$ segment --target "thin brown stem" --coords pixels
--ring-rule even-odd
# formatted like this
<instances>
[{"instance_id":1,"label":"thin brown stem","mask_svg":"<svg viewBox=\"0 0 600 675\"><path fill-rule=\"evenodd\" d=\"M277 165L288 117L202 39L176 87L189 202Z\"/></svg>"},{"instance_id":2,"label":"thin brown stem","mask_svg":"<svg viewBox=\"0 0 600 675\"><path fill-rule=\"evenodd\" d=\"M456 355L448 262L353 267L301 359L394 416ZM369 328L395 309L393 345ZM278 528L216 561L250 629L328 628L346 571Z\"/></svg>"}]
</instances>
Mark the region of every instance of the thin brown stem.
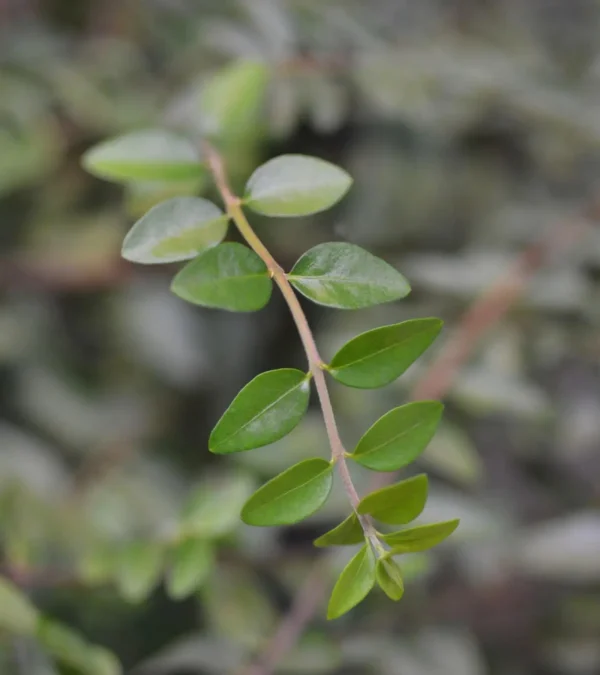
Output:
<instances>
[{"instance_id":1,"label":"thin brown stem","mask_svg":"<svg viewBox=\"0 0 600 675\"><path fill-rule=\"evenodd\" d=\"M323 369L324 365L305 314L284 270L276 261L251 227L241 206L241 200L231 191L222 159L217 150L209 144L205 144L205 151L214 180L224 202L227 212L248 244L264 262L271 276L279 288L293 317L305 351L311 373L315 383L331 449L332 460L336 465L345 490L353 509L357 509L360 499L353 483L346 460L344 447L339 434ZM374 546L378 549L378 539L370 518L359 516L365 535Z\"/></svg>"}]
</instances>

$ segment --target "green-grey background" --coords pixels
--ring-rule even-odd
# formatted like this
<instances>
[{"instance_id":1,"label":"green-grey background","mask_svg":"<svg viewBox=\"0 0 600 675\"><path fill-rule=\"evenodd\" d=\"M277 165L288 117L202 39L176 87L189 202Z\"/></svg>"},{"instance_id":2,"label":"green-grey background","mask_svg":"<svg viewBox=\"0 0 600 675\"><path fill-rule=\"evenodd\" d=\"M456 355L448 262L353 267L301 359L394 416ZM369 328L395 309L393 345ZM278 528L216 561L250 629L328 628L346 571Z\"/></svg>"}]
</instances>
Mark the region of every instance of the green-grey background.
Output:
<instances>
[{"instance_id":1,"label":"green-grey background","mask_svg":"<svg viewBox=\"0 0 600 675\"><path fill-rule=\"evenodd\" d=\"M209 456L206 444L211 428L240 387L265 368L304 367L304 354L279 294L259 313L237 315L191 307L168 292L172 268L133 266L119 260L120 242L147 199L91 177L80 168L81 152L109 135L166 123L200 127L194 95L208 76L235 57L266 59L272 72L264 126L228 148L228 163L238 187L258 164L283 151L313 154L343 166L356 180L349 196L331 212L297 220L251 218L286 270L309 246L340 239L363 246L399 268L414 288L407 300L353 313L304 304L325 359L360 331L410 318L439 315L447 323L440 339L408 374L383 390L362 391L331 384L342 435L350 448L378 416L406 401L410 385L443 343L466 307L528 243L543 237L557 220L573 218L596 195L600 154L600 4L595 0L239 0L3 0L0 14L0 567L12 577L20 570L24 587L41 610L118 653L127 672L162 675L229 673L269 636L316 555L310 541L348 515L348 504L338 490L322 511L302 525L279 529L240 527L218 550L218 567L197 599L171 602L160 587L142 605L128 604L110 586L86 587L75 579L82 553L95 535L116 544L168 533L189 490L204 477L238 475L260 482L308 456L328 456L325 433L316 407L291 435L276 445L227 458ZM280 672L409 675L591 675L600 672L600 436L599 327L600 233L593 229L540 273L520 301L475 351L448 394L443 425L416 468L430 473L431 495L426 513L433 521L461 517L461 526L447 545L405 564L408 593L398 606L376 593L340 622L326 623L324 604L297 651L285 663ZM0 673L52 675L56 672L33 642L0 635ZM357 472L357 483L364 490L366 474Z\"/></svg>"}]
</instances>

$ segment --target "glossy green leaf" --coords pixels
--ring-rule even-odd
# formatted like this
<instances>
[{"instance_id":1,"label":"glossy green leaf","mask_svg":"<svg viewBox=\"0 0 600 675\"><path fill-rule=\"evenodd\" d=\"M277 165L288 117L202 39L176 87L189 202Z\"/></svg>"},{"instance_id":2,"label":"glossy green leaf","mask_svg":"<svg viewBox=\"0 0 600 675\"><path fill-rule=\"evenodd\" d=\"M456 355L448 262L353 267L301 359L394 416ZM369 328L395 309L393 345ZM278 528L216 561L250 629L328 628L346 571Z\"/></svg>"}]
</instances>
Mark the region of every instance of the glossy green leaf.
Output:
<instances>
[{"instance_id":1,"label":"glossy green leaf","mask_svg":"<svg viewBox=\"0 0 600 675\"><path fill-rule=\"evenodd\" d=\"M374 256L358 246L348 243L338 242L320 244L306 252L296 263L288 277L292 285L301 293L316 303L336 308L347 309L357 309L392 301L405 297L411 291L408 283L403 276L383 260Z\"/></svg>"},{"instance_id":2,"label":"glossy green leaf","mask_svg":"<svg viewBox=\"0 0 600 675\"><path fill-rule=\"evenodd\" d=\"M269 70L265 63L251 61L244 59L222 69L209 80L204 87L201 96L200 114L202 127L208 135L227 141L242 140L248 136L256 134L256 127L264 118L263 112L266 90L269 78Z\"/></svg>"},{"instance_id":3,"label":"glossy green leaf","mask_svg":"<svg viewBox=\"0 0 600 675\"><path fill-rule=\"evenodd\" d=\"M443 322L435 318L425 318L412 320L371 330L361 334L351 340L338 351L328 366L328 370L335 379L348 386L367 389L385 386L403 374L406 370L433 342L441 330Z\"/></svg>"},{"instance_id":4,"label":"glossy green leaf","mask_svg":"<svg viewBox=\"0 0 600 675\"><path fill-rule=\"evenodd\" d=\"M209 439L209 450L217 455L248 450L270 444L286 435L296 427L306 412L308 406L310 391L309 377L300 370L287 368L265 372L257 376L240 391L213 430Z\"/></svg>"},{"instance_id":5,"label":"glossy green leaf","mask_svg":"<svg viewBox=\"0 0 600 675\"><path fill-rule=\"evenodd\" d=\"M205 251L185 266L174 278L171 289L176 295L187 301L198 305L234 311L254 311L262 308L268 303L272 290L272 283L265 264L250 248L238 243L225 243Z\"/></svg>"},{"instance_id":6,"label":"glossy green leaf","mask_svg":"<svg viewBox=\"0 0 600 675\"><path fill-rule=\"evenodd\" d=\"M390 599L397 601L401 599L404 593L404 584L400 568L396 562L390 558L386 557L377 560L376 571L376 579L378 584Z\"/></svg>"},{"instance_id":7,"label":"glossy green leaf","mask_svg":"<svg viewBox=\"0 0 600 675\"><path fill-rule=\"evenodd\" d=\"M132 133L105 141L87 151L82 158L83 165L90 173L109 180L122 181L155 181L187 180L199 177L206 171L199 158L197 150L191 142L177 134L165 130L151 129Z\"/></svg>"},{"instance_id":8,"label":"glossy green leaf","mask_svg":"<svg viewBox=\"0 0 600 675\"><path fill-rule=\"evenodd\" d=\"M204 250L219 244L227 234L228 218L218 207L208 200L195 197L175 197L155 206L144 216L136 222L125 238L122 250L122 256L129 261L148 264L165 263L190 259L194 257Z\"/></svg>"},{"instance_id":9,"label":"glossy green leaf","mask_svg":"<svg viewBox=\"0 0 600 675\"><path fill-rule=\"evenodd\" d=\"M34 632L38 616L36 608L31 604L27 598L17 587L7 580L0 577L0 631L5 630L11 633L19 635L29 635Z\"/></svg>"},{"instance_id":10,"label":"glossy green leaf","mask_svg":"<svg viewBox=\"0 0 600 675\"><path fill-rule=\"evenodd\" d=\"M172 553L172 559L167 574L166 581L167 593L174 599L182 599L190 595L197 590L211 572L214 562L214 553L212 545L205 540L194 538L184 540L177 544Z\"/></svg>"},{"instance_id":11,"label":"glossy green leaf","mask_svg":"<svg viewBox=\"0 0 600 675\"><path fill-rule=\"evenodd\" d=\"M253 211L269 216L300 216L313 214L330 208L344 196L352 184L352 178L342 169L319 158L291 154L277 157L260 166L251 176L246 186L244 201Z\"/></svg>"},{"instance_id":12,"label":"glossy green leaf","mask_svg":"<svg viewBox=\"0 0 600 675\"><path fill-rule=\"evenodd\" d=\"M131 602L141 602L150 594L161 576L164 553L160 544L153 542L135 541L126 545L120 552L116 576L117 585L124 598Z\"/></svg>"},{"instance_id":13,"label":"glossy green leaf","mask_svg":"<svg viewBox=\"0 0 600 675\"><path fill-rule=\"evenodd\" d=\"M366 543L350 561L342 572L335 585L328 604L327 619L334 619L346 613L365 598L373 587L375 580L376 561L371 547Z\"/></svg>"},{"instance_id":14,"label":"glossy green leaf","mask_svg":"<svg viewBox=\"0 0 600 675\"><path fill-rule=\"evenodd\" d=\"M245 504L241 513L242 520L249 525L262 526L289 525L300 521L315 513L326 501L331 489L333 480L333 466L324 459L315 458L305 460L293 466L269 481L255 492Z\"/></svg>"},{"instance_id":15,"label":"glossy green leaf","mask_svg":"<svg viewBox=\"0 0 600 675\"><path fill-rule=\"evenodd\" d=\"M372 425L359 441L351 457L356 462L370 469L378 471L395 471L415 460L425 448L435 433L443 411L443 405L436 401L421 401L406 404L388 412Z\"/></svg>"},{"instance_id":16,"label":"glossy green leaf","mask_svg":"<svg viewBox=\"0 0 600 675\"><path fill-rule=\"evenodd\" d=\"M314 541L314 545L318 547L338 546L351 545L362 543L364 539L364 533L360 523L355 513L353 513L336 527L322 535Z\"/></svg>"},{"instance_id":17,"label":"glossy green leaf","mask_svg":"<svg viewBox=\"0 0 600 675\"><path fill-rule=\"evenodd\" d=\"M255 482L246 475L229 472L224 475L216 478L212 476L201 483L193 490L184 507L179 528L181 536L192 536L208 538L219 537L229 533L239 524L239 515L243 505L255 488Z\"/></svg>"},{"instance_id":18,"label":"glossy green leaf","mask_svg":"<svg viewBox=\"0 0 600 675\"><path fill-rule=\"evenodd\" d=\"M417 526L393 533L383 535L382 538L386 543L392 547L391 555L424 551L433 547L440 543L450 536L457 528L459 524L459 518L447 521Z\"/></svg>"},{"instance_id":19,"label":"glossy green leaf","mask_svg":"<svg viewBox=\"0 0 600 675\"><path fill-rule=\"evenodd\" d=\"M406 524L415 519L423 510L426 502L428 482L426 475L422 474L376 491L362 499L357 509L358 513L364 515L369 515L387 524Z\"/></svg>"}]
</instances>

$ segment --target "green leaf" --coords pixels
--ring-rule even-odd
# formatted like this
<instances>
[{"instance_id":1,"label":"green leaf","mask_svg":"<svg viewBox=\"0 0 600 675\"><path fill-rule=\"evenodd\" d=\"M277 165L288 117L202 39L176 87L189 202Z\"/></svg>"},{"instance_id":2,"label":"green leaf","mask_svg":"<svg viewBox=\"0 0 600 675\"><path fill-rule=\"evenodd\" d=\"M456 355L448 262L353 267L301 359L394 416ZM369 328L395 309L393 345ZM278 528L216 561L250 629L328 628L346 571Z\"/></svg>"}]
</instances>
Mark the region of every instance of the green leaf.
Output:
<instances>
[{"instance_id":1,"label":"green leaf","mask_svg":"<svg viewBox=\"0 0 600 675\"><path fill-rule=\"evenodd\" d=\"M269 70L264 63L243 60L235 63L221 70L206 83L201 95L201 122L206 134L228 141L242 140L256 134L256 129L264 118L263 111L266 91L269 79Z\"/></svg>"},{"instance_id":2,"label":"green leaf","mask_svg":"<svg viewBox=\"0 0 600 675\"><path fill-rule=\"evenodd\" d=\"M148 596L158 582L162 571L163 557L163 550L160 544L154 542L136 541L126 545L119 554L119 563L116 572L116 579L118 587L124 598L133 603L141 602Z\"/></svg>"},{"instance_id":3,"label":"green leaf","mask_svg":"<svg viewBox=\"0 0 600 675\"><path fill-rule=\"evenodd\" d=\"M378 584L390 599L397 601L401 599L404 593L404 586L401 569L396 562L388 557L384 557L377 561L376 572L376 579Z\"/></svg>"},{"instance_id":4,"label":"green leaf","mask_svg":"<svg viewBox=\"0 0 600 675\"><path fill-rule=\"evenodd\" d=\"M352 178L341 168L318 158L301 155L288 154L277 157L260 166L251 176L246 186L244 201L253 211L269 216L301 216L313 214L330 208L344 196L352 184Z\"/></svg>"},{"instance_id":5,"label":"green leaf","mask_svg":"<svg viewBox=\"0 0 600 675\"><path fill-rule=\"evenodd\" d=\"M238 525L241 508L254 489L254 481L244 474L229 473L220 477L211 477L199 485L192 493L188 499L183 511L179 528L181 536L194 536L208 538L220 537L232 531Z\"/></svg>"},{"instance_id":6,"label":"green leaf","mask_svg":"<svg viewBox=\"0 0 600 675\"><path fill-rule=\"evenodd\" d=\"M321 547L352 545L362 543L365 537L361 524L355 513L353 513L336 527L322 535L314 541L314 546Z\"/></svg>"},{"instance_id":7,"label":"green leaf","mask_svg":"<svg viewBox=\"0 0 600 675\"><path fill-rule=\"evenodd\" d=\"M194 197L175 197L155 206L144 216L136 222L125 238L122 250L122 256L129 261L148 264L165 263L190 259L202 251L220 243L227 233L228 218L216 205L205 199Z\"/></svg>"},{"instance_id":8,"label":"green leaf","mask_svg":"<svg viewBox=\"0 0 600 675\"><path fill-rule=\"evenodd\" d=\"M54 657L62 663L85 673L89 673L88 664L92 648L83 638L66 626L58 622L44 618L40 618L36 630L36 636L42 646Z\"/></svg>"},{"instance_id":9,"label":"green leaf","mask_svg":"<svg viewBox=\"0 0 600 675\"><path fill-rule=\"evenodd\" d=\"M362 515L369 515L387 524L405 524L415 519L423 510L426 502L428 482L426 475L422 474L376 491L362 499L357 508L358 513Z\"/></svg>"},{"instance_id":10,"label":"green leaf","mask_svg":"<svg viewBox=\"0 0 600 675\"><path fill-rule=\"evenodd\" d=\"M125 187L125 207L127 215L133 219L139 219L148 211L155 206L168 199L177 197L194 196L200 193L209 175L205 175L186 181L143 181L127 183Z\"/></svg>"},{"instance_id":11,"label":"green leaf","mask_svg":"<svg viewBox=\"0 0 600 675\"><path fill-rule=\"evenodd\" d=\"M122 675L122 667L115 655L111 652L101 647L92 647L89 652L88 671L89 675Z\"/></svg>"},{"instance_id":12,"label":"green leaf","mask_svg":"<svg viewBox=\"0 0 600 675\"><path fill-rule=\"evenodd\" d=\"M331 375L338 381L348 386L367 389L385 386L403 374L406 370L433 342L441 330L443 322L435 318L425 318L412 320L371 330L361 334L351 340L338 351L327 368Z\"/></svg>"},{"instance_id":13,"label":"green leaf","mask_svg":"<svg viewBox=\"0 0 600 675\"><path fill-rule=\"evenodd\" d=\"M292 285L301 293L316 303L340 309L357 309L392 301L405 297L411 291L408 283L404 277L387 263L354 244L338 242L320 244L306 252L296 263L288 277Z\"/></svg>"},{"instance_id":14,"label":"green leaf","mask_svg":"<svg viewBox=\"0 0 600 675\"><path fill-rule=\"evenodd\" d=\"M289 525L300 521L315 513L326 501L331 489L333 480L333 467L331 463L319 458L305 460L293 466L269 481L255 492L245 504L241 513L242 520L249 525L262 526Z\"/></svg>"},{"instance_id":15,"label":"green leaf","mask_svg":"<svg viewBox=\"0 0 600 675\"><path fill-rule=\"evenodd\" d=\"M272 290L272 283L267 268L261 259L250 248L238 243L225 243L202 253L182 269L174 278L171 289L176 295L189 302L203 306L243 312L259 310L268 303Z\"/></svg>"},{"instance_id":16,"label":"green leaf","mask_svg":"<svg viewBox=\"0 0 600 675\"><path fill-rule=\"evenodd\" d=\"M151 129L135 132L106 141L88 150L83 156L82 162L85 169L97 176L110 180L127 182L132 181L154 181L189 180L200 176L206 171L199 159L197 150L191 142L180 136L165 130Z\"/></svg>"},{"instance_id":17,"label":"green leaf","mask_svg":"<svg viewBox=\"0 0 600 675\"><path fill-rule=\"evenodd\" d=\"M265 372L257 376L240 391L213 430L209 439L209 450L217 455L248 450L270 444L286 435L296 427L306 412L308 406L310 391L309 376L300 370L287 368Z\"/></svg>"},{"instance_id":18,"label":"green leaf","mask_svg":"<svg viewBox=\"0 0 600 675\"><path fill-rule=\"evenodd\" d=\"M459 524L459 518L447 521L423 525L384 535L381 537L385 542L392 547L390 555L418 552L424 551L433 547L440 543L450 536L457 528Z\"/></svg>"},{"instance_id":19,"label":"green leaf","mask_svg":"<svg viewBox=\"0 0 600 675\"><path fill-rule=\"evenodd\" d=\"M182 599L190 595L206 580L212 569L214 562L214 552L212 546L203 539L191 538L178 543L172 553L172 561L167 573L166 582L168 594L174 599Z\"/></svg>"},{"instance_id":20,"label":"green leaf","mask_svg":"<svg viewBox=\"0 0 600 675\"><path fill-rule=\"evenodd\" d=\"M19 589L6 579L0 578L0 631L4 630L17 635L30 635L35 631L36 623L38 619L38 613L36 609Z\"/></svg>"},{"instance_id":21,"label":"green leaf","mask_svg":"<svg viewBox=\"0 0 600 675\"><path fill-rule=\"evenodd\" d=\"M374 554L370 546L366 543L350 561L342 572L335 585L330 598L327 613L327 619L335 619L347 612L363 600L373 587L375 580L375 570L376 566Z\"/></svg>"},{"instance_id":22,"label":"green leaf","mask_svg":"<svg viewBox=\"0 0 600 675\"><path fill-rule=\"evenodd\" d=\"M421 401L406 404L388 412L372 425L359 441L351 457L356 462L370 469L378 471L395 471L415 460L425 448L435 433L443 411L443 405L436 401Z\"/></svg>"}]
</instances>

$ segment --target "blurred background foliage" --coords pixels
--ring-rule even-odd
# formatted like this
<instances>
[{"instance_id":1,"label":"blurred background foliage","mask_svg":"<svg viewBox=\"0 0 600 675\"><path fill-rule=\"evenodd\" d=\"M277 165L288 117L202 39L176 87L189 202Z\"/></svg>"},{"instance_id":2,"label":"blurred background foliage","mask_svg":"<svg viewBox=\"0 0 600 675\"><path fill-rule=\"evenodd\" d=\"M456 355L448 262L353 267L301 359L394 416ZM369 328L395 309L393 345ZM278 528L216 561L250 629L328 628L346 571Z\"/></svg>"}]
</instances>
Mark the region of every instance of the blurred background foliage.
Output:
<instances>
[{"instance_id":1,"label":"blurred background foliage","mask_svg":"<svg viewBox=\"0 0 600 675\"><path fill-rule=\"evenodd\" d=\"M171 675L231 673L265 642L316 556L311 539L347 515L346 499L338 493L308 523L291 528L252 529L238 524L239 505L253 485L306 456L329 452L316 408L290 437L272 446L226 459L208 456L208 432L242 384L266 368L303 365L302 349L281 299L256 314L236 315L194 308L168 293L171 270L134 267L119 260L120 243L129 226L148 206L171 194L172 186L141 183L122 190L86 175L78 163L85 148L109 135L158 124L204 133L225 121L231 131L225 150L234 182L239 185L257 164L282 151L315 154L345 167L356 179L351 195L332 212L292 223L253 221L278 260L287 268L311 245L335 238L355 242L388 259L410 279L414 290L405 302L347 314L305 306L326 359L360 330L419 316L442 316L446 331L424 362L386 389L368 392L332 387L343 437L350 446L378 416L405 400L410 386L473 299L505 269L524 246L545 236L554 221L573 216L597 196L600 153L600 3L596 0L103 0L1 0L0 10L0 569L42 613L117 654L128 674ZM444 425L419 464L431 474L431 497L423 520L462 517L460 529L439 551L407 559L408 592L399 606L375 595L341 621L327 624L322 611L278 672L408 675L594 675L600 672L600 379L600 231L594 229L538 276L519 302L472 356L448 395ZM0 585L0 671L16 675L111 674L109 659L83 667L55 634L31 638L21 631L12 587ZM206 569L196 570L199 591L181 602L168 601L159 569L177 541L190 537L206 547ZM233 58L265 60L270 72L268 86L242 78L211 94L210 77ZM222 106L229 88L247 102L243 108ZM180 188L214 196L210 184Z\"/></svg>"}]
</instances>

